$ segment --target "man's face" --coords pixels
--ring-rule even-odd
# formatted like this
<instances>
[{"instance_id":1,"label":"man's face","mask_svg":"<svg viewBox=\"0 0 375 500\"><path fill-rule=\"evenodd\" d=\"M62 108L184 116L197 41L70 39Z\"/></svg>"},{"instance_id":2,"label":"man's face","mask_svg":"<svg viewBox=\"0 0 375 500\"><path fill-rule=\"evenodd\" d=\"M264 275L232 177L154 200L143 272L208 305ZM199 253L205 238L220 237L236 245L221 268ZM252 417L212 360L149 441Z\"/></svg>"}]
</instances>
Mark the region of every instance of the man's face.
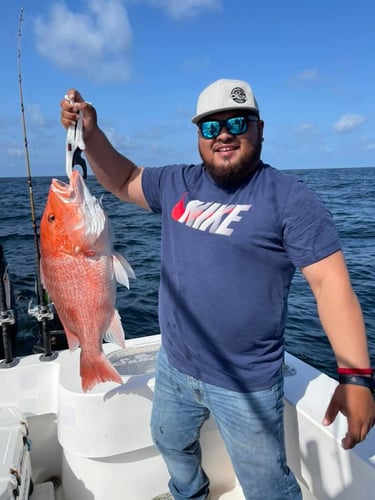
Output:
<instances>
[{"instance_id":1,"label":"man's face","mask_svg":"<svg viewBox=\"0 0 375 500\"><path fill-rule=\"evenodd\" d=\"M224 123L217 137L210 139L205 139L202 134L199 128L198 133L198 146L201 157L207 171L216 182L224 186L234 186L239 185L248 178L255 169L258 164L260 158L263 129L264 124L262 120L247 122L247 130L245 133L238 135L231 134ZM233 117L245 116L249 113L238 111L227 111L213 114L206 117L202 121L226 120Z\"/></svg>"}]
</instances>

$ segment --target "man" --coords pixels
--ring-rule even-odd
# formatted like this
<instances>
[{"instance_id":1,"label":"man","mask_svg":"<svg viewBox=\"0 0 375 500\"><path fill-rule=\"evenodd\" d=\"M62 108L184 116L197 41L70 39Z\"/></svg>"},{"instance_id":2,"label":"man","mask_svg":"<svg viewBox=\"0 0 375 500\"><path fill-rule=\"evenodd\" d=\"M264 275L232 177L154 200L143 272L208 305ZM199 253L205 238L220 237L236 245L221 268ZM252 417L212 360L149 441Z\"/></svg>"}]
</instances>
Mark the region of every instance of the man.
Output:
<instances>
[{"instance_id":1,"label":"man","mask_svg":"<svg viewBox=\"0 0 375 500\"><path fill-rule=\"evenodd\" d=\"M192 121L198 126L198 145L203 164L141 169L114 149L98 126L95 109L72 89L68 94L77 104L62 101L61 121L66 128L76 122L78 110L83 113L85 153L98 180L105 188L123 200L160 213L162 218L162 255L159 315L163 346L158 355L151 427L154 441L165 461L171 477L169 487L173 498L180 500L189 498L206 499L209 494L209 480L201 466L200 428L210 414L214 415L247 500L301 499L301 494L295 478L287 466L284 447L282 362L288 291L295 269L299 267L310 285L317 302L320 319L333 348L338 366L349 370L336 389L323 421L329 425L340 411L348 418L348 431L342 442L343 448L351 448L364 439L375 421L375 406L371 391L372 379L364 324L359 303L352 289L337 234L330 215L317 196L294 177L278 171L260 160L264 122L260 119L258 105L248 84L239 80L218 80L203 90L198 99L197 112Z\"/></svg>"}]
</instances>

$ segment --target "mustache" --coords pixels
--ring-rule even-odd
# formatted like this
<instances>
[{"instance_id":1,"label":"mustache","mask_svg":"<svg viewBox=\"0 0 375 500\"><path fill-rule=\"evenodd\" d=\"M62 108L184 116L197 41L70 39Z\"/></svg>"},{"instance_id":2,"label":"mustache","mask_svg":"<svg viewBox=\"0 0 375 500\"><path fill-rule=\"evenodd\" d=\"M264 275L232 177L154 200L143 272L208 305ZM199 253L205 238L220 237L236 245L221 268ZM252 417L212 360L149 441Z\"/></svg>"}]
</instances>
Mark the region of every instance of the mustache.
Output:
<instances>
[{"instance_id":1,"label":"mustache","mask_svg":"<svg viewBox=\"0 0 375 500\"><path fill-rule=\"evenodd\" d=\"M213 162L206 162L201 154L204 168L215 182L217 184L225 188L236 188L249 180L257 169L260 161L263 140L260 138L255 146L252 154L239 160L239 161L223 168L218 168Z\"/></svg>"}]
</instances>

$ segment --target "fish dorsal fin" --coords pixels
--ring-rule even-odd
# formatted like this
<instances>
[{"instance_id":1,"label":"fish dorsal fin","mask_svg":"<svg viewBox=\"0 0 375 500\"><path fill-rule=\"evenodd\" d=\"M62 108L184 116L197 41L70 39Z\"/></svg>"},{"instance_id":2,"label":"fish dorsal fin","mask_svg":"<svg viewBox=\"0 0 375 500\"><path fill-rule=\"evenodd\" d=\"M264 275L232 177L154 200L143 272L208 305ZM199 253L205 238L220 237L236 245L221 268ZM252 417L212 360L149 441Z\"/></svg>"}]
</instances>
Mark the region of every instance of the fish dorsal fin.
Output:
<instances>
[{"instance_id":1,"label":"fish dorsal fin","mask_svg":"<svg viewBox=\"0 0 375 500\"><path fill-rule=\"evenodd\" d=\"M112 256L113 260L113 266L116 280L120 283L129 288L129 278L135 278L135 274L132 268L126 259L121 255L117 252L114 252Z\"/></svg>"},{"instance_id":2,"label":"fish dorsal fin","mask_svg":"<svg viewBox=\"0 0 375 500\"><path fill-rule=\"evenodd\" d=\"M118 345L123 348L125 347L125 334L121 322L121 318L116 308L113 315L111 322L107 331L104 337L105 341L117 344Z\"/></svg>"}]
</instances>

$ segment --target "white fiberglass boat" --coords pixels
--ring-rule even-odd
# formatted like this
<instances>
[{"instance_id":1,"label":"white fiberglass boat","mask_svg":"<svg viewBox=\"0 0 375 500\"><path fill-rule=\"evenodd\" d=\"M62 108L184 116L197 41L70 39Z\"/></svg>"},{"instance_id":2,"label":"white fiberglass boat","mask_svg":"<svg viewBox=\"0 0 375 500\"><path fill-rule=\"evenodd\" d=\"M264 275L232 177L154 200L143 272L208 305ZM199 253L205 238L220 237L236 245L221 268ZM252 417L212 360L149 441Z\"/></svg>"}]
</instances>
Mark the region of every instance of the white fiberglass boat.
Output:
<instances>
[{"instance_id":1,"label":"white fiberglass boat","mask_svg":"<svg viewBox=\"0 0 375 500\"><path fill-rule=\"evenodd\" d=\"M150 500L160 494L168 491L168 473L160 456L151 441L149 422L153 396L155 356L160 345L160 335L128 340L126 350L119 350L115 344L104 344L104 351L123 378L123 385L112 383L99 384L89 393L82 393L79 374L79 352L59 351L54 360L38 354L23 357L8 368L3 360L0 372L0 500L29 499L33 500ZM375 432L371 432L364 442L349 451L343 451L340 442L346 431L346 420L340 415L330 427L323 427L320 422L337 382L287 353L285 375L285 414L288 461L303 489L304 499L371 500L375 494ZM214 421L210 419L203 427L201 439L204 457L204 466L210 478L212 499L229 500L244 499Z\"/></svg>"},{"instance_id":2,"label":"white fiberglass boat","mask_svg":"<svg viewBox=\"0 0 375 500\"><path fill-rule=\"evenodd\" d=\"M98 385L88 393L82 393L79 372L79 349L73 353L63 350L50 355L34 354L10 361L6 359L0 362L0 500L111 500L150 500L168 490L168 475L165 465L152 443L149 426L150 415L153 397L155 356L160 345L160 335L127 340L126 350L119 350L115 344L104 344L104 351L123 378L123 384L107 383ZM294 357L286 353L285 386L285 419L288 462L301 485L305 499L369 500L375 498L375 430L371 432L363 443L348 451L342 450L341 441L346 432L346 419L340 415L328 429L320 423L337 382ZM211 481L210 489L212 500L243 500L244 498L214 421L210 419L204 426L201 433L204 467ZM31 186L23 105L20 62L20 44L23 7L20 16L18 57L20 90L27 169ZM1 297L0 324L7 326L10 303L9 297ZM33 208L32 192L30 188L30 201ZM13 338L4 336L7 344ZM36 225L33 218L34 233L36 238ZM50 338L46 350L50 352Z\"/></svg>"}]
</instances>

